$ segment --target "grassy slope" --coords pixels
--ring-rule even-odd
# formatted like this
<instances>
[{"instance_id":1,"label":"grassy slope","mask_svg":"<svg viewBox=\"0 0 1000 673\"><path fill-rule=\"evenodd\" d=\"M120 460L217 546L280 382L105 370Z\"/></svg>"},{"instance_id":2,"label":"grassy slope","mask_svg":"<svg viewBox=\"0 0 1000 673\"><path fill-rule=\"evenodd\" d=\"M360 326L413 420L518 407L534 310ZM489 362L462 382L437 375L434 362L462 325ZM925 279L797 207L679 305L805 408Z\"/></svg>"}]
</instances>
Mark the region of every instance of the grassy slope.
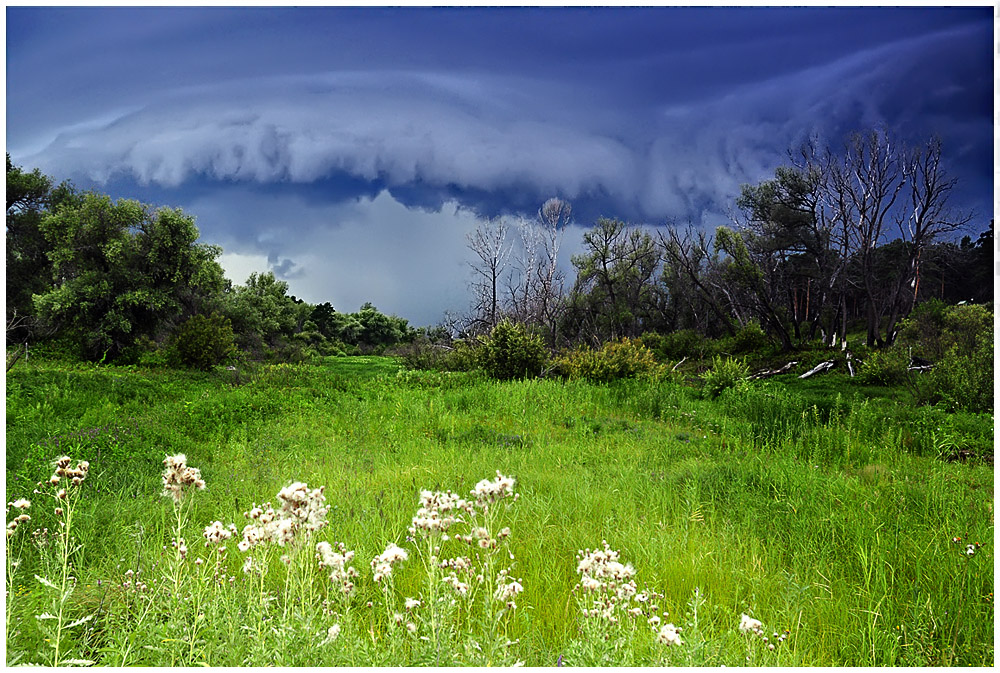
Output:
<instances>
[{"instance_id":1,"label":"grassy slope","mask_svg":"<svg viewBox=\"0 0 1000 673\"><path fill-rule=\"evenodd\" d=\"M943 663L956 643L955 664L993 665L993 610L985 598L993 586L993 548L966 563L951 543L952 536L992 541L993 472L989 465L942 462L932 450L942 418L907 409L896 401L830 400L829 379L789 393L783 382L759 386L750 394L703 402L688 389L631 382L608 386L542 381L501 384L457 375L401 374L389 358L341 358L319 367L272 367L243 386L232 386L232 372L205 374L30 363L11 372L7 382L7 498L19 497L48 473L47 461L63 451L92 462L80 533L84 549L76 565L86 584L117 579L132 554L152 558L169 538L166 501L158 496L162 456L182 451L202 471L209 490L198 494L194 520L200 527L215 519L242 525L242 512L295 479L327 487L331 523L324 539L343 541L358 554L358 605L375 595L366 562L392 540L402 544L421 489L468 491L475 482L499 471L517 478L520 499L513 509L511 546L525 589L510 636L520 638L516 653L530 665L552 665L576 633L575 553L605 540L638 569L638 581L665 594L664 604L678 625L691 618L687 604L697 586L705 600L698 615L704 647L676 663L746 664L746 639L735 631L741 611L751 613L772 629L791 629L790 644L774 653L752 650L755 663L783 665L875 665ZM966 419L950 433L974 444L992 431ZM30 599L24 600L24 638L31 643ZM404 593L417 587L404 571L399 586ZM45 512L37 511L33 525L45 525Z\"/></svg>"}]
</instances>

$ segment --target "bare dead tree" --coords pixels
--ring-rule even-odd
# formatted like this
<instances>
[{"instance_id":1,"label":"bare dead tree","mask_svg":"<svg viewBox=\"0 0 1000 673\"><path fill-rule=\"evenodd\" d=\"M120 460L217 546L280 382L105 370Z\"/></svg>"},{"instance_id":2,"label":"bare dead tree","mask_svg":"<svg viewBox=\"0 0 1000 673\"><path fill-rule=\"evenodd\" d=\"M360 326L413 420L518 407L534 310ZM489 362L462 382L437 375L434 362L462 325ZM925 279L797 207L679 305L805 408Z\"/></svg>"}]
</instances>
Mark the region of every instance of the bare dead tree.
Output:
<instances>
[{"instance_id":1,"label":"bare dead tree","mask_svg":"<svg viewBox=\"0 0 1000 673\"><path fill-rule=\"evenodd\" d=\"M468 247L476 257L470 264L473 274L471 285L474 294L470 328L472 332L488 331L497 325L502 316L500 292L504 282L509 257L511 253L511 245L508 239L509 224L501 218L493 218L482 222L475 231L468 235Z\"/></svg>"},{"instance_id":2,"label":"bare dead tree","mask_svg":"<svg viewBox=\"0 0 1000 673\"><path fill-rule=\"evenodd\" d=\"M951 192L957 181L948 176L941 162L941 142L937 137L922 146L912 149L905 158L902 169L907 181L909 202L905 217L899 217L898 227L901 239L906 243L907 257L903 271L899 274L893 297L886 330L888 340L892 338L898 321L912 309L919 289L921 257L928 246L941 236L965 227L972 219L972 213L956 213L949 208L948 203Z\"/></svg>"},{"instance_id":3,"label":"bare dead tree","mask_svg":"<svg viewBox=\"0 0 1000 673\"><path fill-rule=\"evenodd\" d=\"M907 182L900 156L892 139L882 129L867 132L854 134L848 142L842 159L838 162L831 162L829 188L833 191L832 201L837 204L838 214L846 229L848 247L856 253L860 274L860 281L866 300L867 342L869 346L883 345L885 341L880 334L880 323L884 308L881 304L882 294L876 267L876 248L883 240L899 195Z\"/></svg>"}]
</instances>

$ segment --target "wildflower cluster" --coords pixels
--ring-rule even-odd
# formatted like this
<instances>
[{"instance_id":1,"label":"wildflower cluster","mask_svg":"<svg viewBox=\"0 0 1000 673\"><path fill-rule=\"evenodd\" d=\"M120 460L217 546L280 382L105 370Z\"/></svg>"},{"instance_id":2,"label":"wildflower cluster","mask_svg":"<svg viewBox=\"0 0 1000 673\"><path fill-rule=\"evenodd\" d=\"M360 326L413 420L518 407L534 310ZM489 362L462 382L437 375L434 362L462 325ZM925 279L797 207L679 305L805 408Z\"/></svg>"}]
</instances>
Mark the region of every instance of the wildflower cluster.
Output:
<instances>
[{"instance_id":1,"label":"wildflower cluster","mask_svg":"<svg viewBox=\"0 0 1000 673\"><path fill-rule=\"evenodd\" d=\"M662 626L656 637L657 642L670 646L673 645L682 645L683 643L679 636L680 628L676 627L671 622Z\"/></svg>"},{"instance_id":2,"label":"wildflower cluster","mask_svg":"<svg viewBox=\"0 0 1000 673\"><path fill-rule=\"evenodd\" d=\"M9 540L15 533L17 528L20 524L30 520L31 517L24 510L30 509L31 503L26 499L21 498L11 502L7 503L6 513L9 514L11 509L22 512L6 524L6 536Z\"/></svg>"},{"instance_id":3,"label":"wildflower cluster","mask_svg":"<svg viewBox=\"0 0 1000 673\"><path fill-rule=\"evenodd\" d=\"M205 527L203 534L206 540L205 545L207 547L218 544L231 538L237 532L234 524L224 525L219 521L216 521Z\"/></svg>"},{"instance_id":4,"label":"wildflower cluster","mask_svg":"<svg viewBox=\"0 0 1000 673\"><path fill-rule=\"evenodd\" d=\"M62 479L67 479L72 486L80 486L86 477L89 470L89 462L85 461L78 461L76 468L70 468L71 458L68 456L62 456L56 460L55 470L49 481L50 485L54 486L58 485Z\"/></svg>"},{"instance_id":5,"label":"wildflower cluster","mask_svg":"<svg viewBox=\"0 0 1000 673\"><path fill-rule=\"evenodd\" d=\"M964 539L960 537L952 537L952 543L959 547L962 555L969 558L973 557L982 547L982 543L980 542L970 543L966 544L965 549L960 549Z\"/></svg>"},{"instance_id":6,"label":"wildflower cluster","mask_svg":"<svg viewBox=\"0 0 1000 673\"><path fill-rule=\"evenodd\" d=\"M330 569L329 579L334 583L339 585L342 592L346 595L350 593L354 587L353 579L360 575L354 567L348 565L354 559L354 552L347 550L343 543L338 543L338 551L334 551L333 547L329 542L323 541L316 544L316 553L320 567Z\"/></svg>"},{"instance_id":7,"label":"wildflower cluster","mask_svg":"<svg viewBox=\"0 0 1000 673\"><path fill-rule=\"evenodd\" d=\"M630 564L622 564L619 560L619 553L611 549L605 540L602 550L587 550L578 552L579 563L576 571L582 576L579 586L585 592L594 596L593 608L584 610L585 616L600 617L612 623L619 621L616 608L637 594L637 588L634 580L635 570Z\"/></svg>"},{"instance_id":8,"label":"wildflower cluster","mask_svg":"<svg viewBox=\"0 0 1000 673\"><path fill-rule=\"evenodd\" d=\"M472 513L474 509L473 504L461 498L450 490L445 492L433 492L425 490L420 493L421 505L413 519L409 531L411 535L416 535L419 530L427 534L440 533L444 534L456 523L462 521L460 517L461 512Z\"/></svg>"},{"instance_id":9,"label":"wildflower cluster","mask_svg":"<svg viewBox=\"0 0 1000 673\"><path fill-rule=\"evenodd\" d=\"M485 510L490 505L502 499L513 495L516 501L518 496L512 492L516 481L511 477L506 477L497 470L495 480L484 479L477 483L471 494L475 497L477 505Z\"/></svg>"},{"instance_id":10,"label":"wildflower cluster","mask_svg":"<svg viewBox=\"0 0 1000 673\"><path fill-rule=\"evenodd\" d=\"M764 629L762 622L745 614L741 614L739 629L742 633L748 634L752 634L758 637L766 644L768 649L772 651L789 637L790 633L787 629L781 633L774 632L769 640Z\"/></svg>"},{"instance_id":11,"label":"wildflower cluster","mask_svg":"<svg viewBox=\"0 0 1000 673\"><path fill-rule=\"evenodd\" d=\"M619 552L611 549L606 541L602 541L602 549L579 551L577 571L581 576L580 583L574 588L574 592L581 590L587 599L581 599L584 618L592 618L606 624L618 624L623 617L635 620L644 618L656 635L657 641L667 645L683 644L678 634L682 629L671 623L661 623L670 614L660 609L656 602L663 595L649 590L639 592L634 578L636 573L632 565L621 563Z\"/></svg>"},{"instance_id":12,"label":"wildflower cluster","mask_svg":"<svg viewBox=\"0 0 1000 673\"><path fill-rule=\"evenodd\" d=\"M408 554L406 550L398 546L390 541L383 553L372 559L371 564L375 583L381 582L383 579L391 577L392 569L395 564L407 560Z\"/></svg>"},{"instance_id":13,"label":"wildflower cluster","mask_svg":"<svg viewBox=\"0 0 1000 673\"><path fill-rule=\"evenodd\" d=\"M280 490L277 497L282 502L278 511L274 510L269 503L254 506L243 516L254 522L245 526L242 532L242 539L237 545L242 553L263 542L274 542L283 547L295 540L298 533L305 530L306 537L325 526L329 506L325 504L324 486L310 491L305 483L296 482Z\"/></svg>"},{"instance_id":14,"label":"wildflower cluster","mask_svg":"<svg viewBox=\"0 0 1000 673\"><path fill-rule=\"evenodd\" d=\"M461 597L467 596L470 590L470 585L467 580L471 580L477 576L477 571L471 559L467 557L455 557L439 561L438 567L443 570L450 570L451 573L442 578L442 582L447 585ZM478 576L478 581L482 581L482 576Z\"/></svg>"},{"instance_id":15,"label":"wildflower cluster","mask_svg":"<svg viewBox=\"0 0 1000 673\"><path fill-rule=\"evenodd\" d=\"M183 453L166 457L163 462L165 469L162 476L163 488L163 496L172 498L178 506L182 501L186 492L190 491L192 487L201 490L205 489L205 482L201 477L200 469L187 466L187 458Z\"/></svg>"},{"instance_id":16,"label":"wildflower cluster","mask_svg":"<svg viewBox=\"0 0 1000 673\"><path fill-rule=\"evenodd\" d=\"M495 599L505 604L507 608L512 610L516 609L515 598L523 591L523 587L519 580L515 580L509 577L509 570L503 569L499 571L497 578L497 588L494 595Z\"/></svg>"}]
</instances>

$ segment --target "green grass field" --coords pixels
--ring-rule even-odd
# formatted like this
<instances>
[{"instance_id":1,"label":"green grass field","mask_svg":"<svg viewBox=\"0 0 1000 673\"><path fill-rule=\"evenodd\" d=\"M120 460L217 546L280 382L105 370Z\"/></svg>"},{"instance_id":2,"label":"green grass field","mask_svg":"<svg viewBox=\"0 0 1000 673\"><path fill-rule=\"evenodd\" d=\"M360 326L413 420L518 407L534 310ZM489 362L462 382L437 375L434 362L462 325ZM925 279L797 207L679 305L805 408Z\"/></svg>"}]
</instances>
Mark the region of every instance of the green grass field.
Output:
<instances>
[{"instance_id":1,"label":"green grass field","mask_svg":"<svg viewBox=\"0 0 1000 673\"><path fill-rule=\"evenodd\" d=\"M404 371L391 358L330 358L319 365L280 365L207 373L34 361L17 365L7 376L7 500L30 499L29 519L7 536L7 663L95 662L101 665L557 665L785 665L812 666L994 665L992 417L912 407L898 391L855 388L836 373L800 382L793 375L705 401L696 389L667 382L625 381L603 386L550 380L498 383L473 374ZM244 529L247 512L296 480L324 490L328 525L283 547L264 543L244 553L229 539L225 558L203 542L202 530L215 520ZM462 496L499 472L516 480L515 494L453 526L448 538L408 532L424 491L452 491ZM579 586L579 554L604 542L635 570L630 577L646 602L619 590L617 600ZM185 496L181 510L162 494L163 459L183 453L208 485ZM343 543L353 554L353 590L345 597L315 561L316 542ZM47 485L56 457L90 461L83 485L72 488L59 516ZM375 583L370 562L393 541L410 557L394 567L391 582ZM456 556L470 559L469 592L461 596L441 580L450 572L439 562ZM455 539L477 526L511 532L488 550ZM658 643L659 625L680 626L680 644ZM511 607L495 594L515 579L522 588ZM763 636L738 629L743 614L763 622ZM178 510L188 550L183 559L175 547ZM602 595L608 618L583 614ZM59 547L66 524L72 540ZM989 456L956 462L955 455ZM8 522L22 510L8 507Z\"/></svg>"}]
</instances>

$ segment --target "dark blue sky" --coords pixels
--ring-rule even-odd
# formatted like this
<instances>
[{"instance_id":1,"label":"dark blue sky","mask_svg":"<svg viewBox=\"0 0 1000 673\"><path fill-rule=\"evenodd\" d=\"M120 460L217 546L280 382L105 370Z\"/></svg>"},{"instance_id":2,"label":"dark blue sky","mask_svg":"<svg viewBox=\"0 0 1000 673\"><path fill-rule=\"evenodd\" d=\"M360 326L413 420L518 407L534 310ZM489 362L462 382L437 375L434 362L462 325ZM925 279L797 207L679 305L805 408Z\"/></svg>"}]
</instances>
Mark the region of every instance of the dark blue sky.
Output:
<instances>
[{"instance_id":1,"label":"dark blue sky","mask_svg":"<svg viewBox=\"0 0 1000 673\"><path fill-rule=\"evenodd\" d=\"M299 297L353 312L366 300L421 325L437 322L445 310L466 308L466 235L482 216L531 214L551 195L571 200L578 226L567 232L566 259L579 245L579 232L601 214L652 225L673 221L711 227L727 223L741 184L771 177L791 145L815 135L836 146L847 132L882 124L909 141L941 135L950 172L960 180L955 204L979 211L978 225L988 225L993 207L993 10L983 7L616 8L7 8L7 148L16 163L113 194L182 207L196 216L204 240L224 246L223 266L238 283L252 270L276 270Z\"/></svg>"}]
</instances>

